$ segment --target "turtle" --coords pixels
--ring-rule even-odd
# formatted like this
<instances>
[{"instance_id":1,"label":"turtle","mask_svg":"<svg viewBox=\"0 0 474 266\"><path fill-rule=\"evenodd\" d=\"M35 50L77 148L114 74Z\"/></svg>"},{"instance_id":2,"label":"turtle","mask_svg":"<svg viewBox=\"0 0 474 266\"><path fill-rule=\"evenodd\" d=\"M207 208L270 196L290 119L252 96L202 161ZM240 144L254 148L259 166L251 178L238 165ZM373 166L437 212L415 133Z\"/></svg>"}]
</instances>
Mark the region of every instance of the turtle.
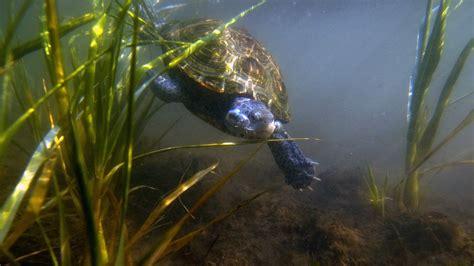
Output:
<instances>
[{"instance_id":1,"label":"turtle","mask_svg":"<svg viewBox=\"0 0 474 266\"><path fill-rule=\"evenodd\" d=\"M287 91L279 68L272 56L258 41L245 30L235 27L228 27L216 40L209 43L188 57L166 73L157 76L156 70L151 70L147 72L148 79L152 79L149 86L156 97L167 103L174 102L183 103L188 110L206 122L226 133L240 138L261 140L272 139L287 139L291 137L285 130L282 124L290 122L290 116ZM318 163L306 157L293 139L267 142L275 161L285 176L286 183L297 189L311 188L310 185L313 180L319 180L315 173L315 167ZM160 35L167 41L162 44L162 51L166 52L178 47L183 42L193 42L220 26L224 22L214 19L195 19L190 20L170 22L160 27ZM168 60L175 58L172 54Z\"/></svg>"}]
</instances>

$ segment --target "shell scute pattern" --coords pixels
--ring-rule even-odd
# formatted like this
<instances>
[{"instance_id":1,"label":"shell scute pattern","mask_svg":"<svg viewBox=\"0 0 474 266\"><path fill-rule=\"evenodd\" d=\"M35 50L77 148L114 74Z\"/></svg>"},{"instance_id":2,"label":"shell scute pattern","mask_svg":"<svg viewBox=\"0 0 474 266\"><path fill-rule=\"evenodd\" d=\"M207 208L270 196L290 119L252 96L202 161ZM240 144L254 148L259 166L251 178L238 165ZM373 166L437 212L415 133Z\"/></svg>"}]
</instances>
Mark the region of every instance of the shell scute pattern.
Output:
<instances>
[{"instance_id":1,"label":"shell scute pattern","mask_svg":"<svg viewBox=\"0 0 474 266\"><path fill-rule=\"evenodd\" d=\"M187 75L207 89L220 93L245 95L262 102L269 106L276 117L283 122L288 122L290 118L287 95L279 68L268 51L244 30L231 27L225 30L219 39L201 48L177 66ZM193 42L217 28L222 22L217 20L203 19L177 23L168 29L164 34L164 38L177 41ZM178 46L169 45L168 50Z\"/></svg>"}]
</instances>

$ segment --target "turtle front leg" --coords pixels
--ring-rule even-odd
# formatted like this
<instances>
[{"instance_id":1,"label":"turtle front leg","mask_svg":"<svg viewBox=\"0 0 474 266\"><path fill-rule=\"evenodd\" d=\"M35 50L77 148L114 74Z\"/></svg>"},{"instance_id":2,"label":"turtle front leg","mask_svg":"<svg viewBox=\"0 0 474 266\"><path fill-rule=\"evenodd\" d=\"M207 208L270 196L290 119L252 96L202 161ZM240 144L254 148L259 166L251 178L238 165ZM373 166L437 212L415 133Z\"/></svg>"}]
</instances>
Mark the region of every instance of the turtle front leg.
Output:
<instances>
[{"instance_id":1,"label":"turtle front leg","mask_svg":"<svg viewBox=\"0 0 474 266\"><path fill-rule=\"evenodd\" d=\"M168 103L173 102L182 102L183 95L180 86L172 79L164 75L160 75L152 81L149 86L156 97L163 101ZM151 70L146 73L148 79L152 78L155 74Z\"/></svg>"},{"instance_id":2,"label":"turtle front leg","mask_svg":"<svg viewBox=\"0 0 474 266\"><path fill-rule=\"evenodd\" d=\"M292 186L296 189L301 189L306 188L311 189L310 185L313 180L321 180L316 177L314 166L318 164L317 163L306 157L298 146L295 141L289 140L282 141L268 142L268 145L279 168L284 172L286 183ZM280 122L275 122L276 127L271 137L274 139L286 139L290 138L289 134L284 130Z\"/></svg>"}]
</instances>

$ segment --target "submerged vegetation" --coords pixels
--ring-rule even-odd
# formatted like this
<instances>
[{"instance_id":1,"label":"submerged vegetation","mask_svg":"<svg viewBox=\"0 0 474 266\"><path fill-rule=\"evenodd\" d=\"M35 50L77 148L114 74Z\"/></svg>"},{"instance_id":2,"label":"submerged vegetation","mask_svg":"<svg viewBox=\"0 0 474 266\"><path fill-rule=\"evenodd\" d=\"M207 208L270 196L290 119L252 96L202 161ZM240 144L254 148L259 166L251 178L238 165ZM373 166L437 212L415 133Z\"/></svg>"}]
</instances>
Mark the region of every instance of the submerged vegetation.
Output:
<instances>
[{"instance_id":1,"label":"submerged vegetation","mask_svg":"<svg viewBox=\"0 0 474 266\"><path fill-rule=\"evenodd\" d=\"M442 138L438 134L442 119L447 107L457 101L450 102L450 97L465 64L474 49L474 37L467 43L458 57L445 82L437 99L437 103L430 115L427 100L432 80L441 59L446 39L445 34L446 24L448 19L450 0L440 0L438 6L433 8L433 0L428 0L425 14L419 30L415 64L410 78L407 116L408 128L406 138L406 144L404 178L395 188L395 197L401 210L416 211L420 205L420 179L427 170L420 169L426 162L465 128L474 121L474 112L472 108L455 128ZM369 187L371 203L378 190L370 167L367 179L373 181ZM473 160L462 160L464 161L447 162L441 165L436 166L436 170L461 164L473 164ZM434 141L441 138L436 144Z\"/></svg>"},{"instance_id":2,"label":"submerged vegetation","mask_svg":"<svg viewBox=\"0 0 474 266\"><path fill-rule=\"evenodd\" d=\"M382 186L378 186L376 182L376 178L371 166L368 166L367 173L364 179L368 189L369 193L369 201L376 213L384 217L386 208L385 201L391 199L385 196L389 193L388 180L388 176L385 176L384 181Z\"/></svg>"},{"instance_id":3,"label":"submerged vegetation","mask_svg":"<svg viewBox=\"0 0 474 266\"><path fill-rule=\"evenodd\" d=\"M429 26L433 16L432 11L433 1L429 0L427 5L425 17L423 19L418 36L417 54L414 69L410 81L407 120L408 118L407 145L405 159L405 181L402 201L405 207L412 210L418 208L420 197L420 167L464 128L474 121L474 109L470 111L460 123L445 137L434 146L434 141L438 131L442 117L448 104L456 82L469 56L474 48L474 38L468 42L459 56L442 88L438 101L429 119L428 117L426 100L429 90L431 81L441 59L445 41L445 31L450 1L446 0L441 0L435 16L435 20L432 27Z\"/></svg>"},{"instance_id":4,"label":"submerged vegetation","mask_svg":"<svg viewBox=\"0 0 474 266\"><path fill-rule=\"evenodd\" d=\"M146 88L150 80L142 80L148 69L158 69L156 76L168 70L218 36L225 29L265 2L261 2L238 15L194 43L187 43L148 62L144 62L146 48L164 42L152 22L165 21L169 14L176 11L182 5L147 5L146 0L90 1L93 11L60 22L61 13L54 0L22 0L2 3L2 15L6 15L0 30L0 185L11 184L0 189L0 263L20 264L38 260L52 265L153 264L184 247L210 226L221 221L262 194L258 193L235 207L209 219L208 223L186 232L182 229L198 210L259 150L261 145L231 171L223 174L193 202L185 214L172 224L165 224L158 239L152 239L143 255L135 256L134 251L144 243L144 238L159 226L166 211L188 190L215 170L219 165L213 162L194 173L166 194L137 226L129 226L130 194L139 189L131 187L132 172L138 160L157 154L184 148L223 147L254 143L254 141L215 143L168 147L136 155L136 145L148 122L161 106ZM342 179L332 178L339 175L327 172L322 178L330 180L316 188L305 205L297 195L284 191L262 207L265 215L272 215L278 222L262 222L262 227L268 229L268 242L275 240L275 230L287 228L292 237L279 236L277 252L288 254L288 245L280 245L301 238L305 248L317 255L312 262L316 264L342 256L341 263L371 264L364 256L384 257L368 244L370 240L392 252L394 245L400 245L401 254L416 253L418 248L431 243L435 246L425 261L432 261L432 254L449 250L450 245L436 245L449 235L450 221L444 217L428 215L422 219L408 217L416 222L401 219L391 223L371 223L373 216L365 200L359 198L359 174ZM394 197L403 209L416 210L420 203L420 179L425 170L420 167L474 120L474 111L470 111L453 131L436 143L441 120L457 80L474 46L473 38L464 48L444 85L433 112L429 117L427 99L431 81L442 55L449 1L441 0L437 10L430 1L420 30L416 62L410 84L406 161L404 176ZM382 216L386 216L389 191L387 178L380 187L370 166L365 179L372 208ZM36 7L41 7L41 33L23 41L20 28L22 21ZM29 64L33 56L46 71L45 75ZM473 164L467 160L434 166L438 169L458 164ZM390 231L388 240L377 233ZM232 240L239 239L247 236L239 232ZM171 53L174 59L168 64L164 64ZM425 230L427 224L438 230ZM251 231L252 238L249 242L258 240ZM409 247L410 241L416 243L415 248Z\"/></svg>"},{"instance_id":5,"label":"submerged vegetation","mask_svg":"<svg viewBox=\"0 0 474 266\"><path fill-rule=\"evenodd\" d=\"M172 9L159 13L143 1L112 1L107 4L101 1L92 1L93 12L60 23L56 0L44 0L42 4L42 24L40 37L19 43L15 42L21 21L36 2L31 0L2 2L8 12L7 25L1 30L0 57L1 106L0 111L0 157L2 162L15 159L15 153L22 150L29 157L17 184L1 206L0 215L0 262L19 263L44 253L49 253L49 263L71 265L73 257L85 264L96 265L110 263L121 265L137 261L150 265L184 246L210 225L227 217L247 202L219 216L204 226L177 238L178 233L195 211L199 208L235 174L251 157L246 158L232 172L222 175L195 203L193 207L156 242L143 258L132 258L131 248L150 231L166 209L183 193L216 168L217 163L197 172L164 197L136 232L132 232L127 226L127 210L129 206L130 182L134 161L145 155L134 155L134 146L151 117L160 107L146 88L148 81L141 82L144 72L161 65L167 53L147 63L140 63L139 57L143 43L139 39L139 33L151 36L153 40L164 41L154 29L152 21L164 20ZM204 45L218 37L223 30L262 4L263 1L245 11L194 43L186 43L174 52L179 55L162 69L161 73L171 68ZM37 77L29 74L34 71L23 61L30 55L43 54L48 76L39 78L42 82L42 90L29 80ZM21 240L28 230L37 230L43 239L42 245L32 250L21 249ZM35 140L33 151L22 142L23 137ZM46 225L57 223L58 232L48 232ZM165 148L148 154L153 154L187 146ZM28 254L13 252L15 245L20 245L20 251ZM78 240L77 230L82 230L84 237ZM219 144L191 146L219 146ZM2 173L1 179L8 178Z\"/></svg>"}]
</instances>

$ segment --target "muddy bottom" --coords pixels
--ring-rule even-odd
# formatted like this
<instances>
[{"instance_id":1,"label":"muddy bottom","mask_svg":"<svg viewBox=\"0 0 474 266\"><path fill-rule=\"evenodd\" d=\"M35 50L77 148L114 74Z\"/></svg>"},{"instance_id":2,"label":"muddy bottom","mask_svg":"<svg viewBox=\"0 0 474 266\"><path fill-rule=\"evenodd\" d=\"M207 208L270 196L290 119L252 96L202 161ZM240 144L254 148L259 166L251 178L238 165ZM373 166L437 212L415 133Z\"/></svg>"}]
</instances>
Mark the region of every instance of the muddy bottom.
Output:
<instances>
[{"instance_id":1,"label":"muddy bottom","mask_svg":"<svg viewBox=\"0 0 474 266\"><path fill-rule=\"evenodd\" d=\"M425 210L415 214L401 214L395 210L395 206L390 206L385 218L375 214L367 199L366 188L363 179L363 173L360 169L342 170L335 168L323 172L319 176L323 181L313 185L314 191L297 191L283 183L281 173L273 166L263 166L252 161L195 215L195 220L191 221L185 231L189 230L205 223L260 191L269 190L266 194L222 222L213 226L181 251L161 262L164 265L473 265L473 233L472 214L457 210L464 215L461 222L458 217L450 217L439 210ZM198 163L189 156L178 161L187 163L176 164L176 159L162 160L137 172L135 176L140 176L141 182L148 182L159 173L163 173L173 186L185 170L193 165L198 169L210 164L212 159L201 159ZM169 222L183 214L182 210L215 181L217 177L210 177L187 194L178 205L166 215ZM158 194L149 191L133 196L134 202L142 209L135 209L134 220L138 223L146 216L147 202L156 202ZM147 237L147 241L153 242L161 233L159 229Z\"/></svg>"}]
</instances>

